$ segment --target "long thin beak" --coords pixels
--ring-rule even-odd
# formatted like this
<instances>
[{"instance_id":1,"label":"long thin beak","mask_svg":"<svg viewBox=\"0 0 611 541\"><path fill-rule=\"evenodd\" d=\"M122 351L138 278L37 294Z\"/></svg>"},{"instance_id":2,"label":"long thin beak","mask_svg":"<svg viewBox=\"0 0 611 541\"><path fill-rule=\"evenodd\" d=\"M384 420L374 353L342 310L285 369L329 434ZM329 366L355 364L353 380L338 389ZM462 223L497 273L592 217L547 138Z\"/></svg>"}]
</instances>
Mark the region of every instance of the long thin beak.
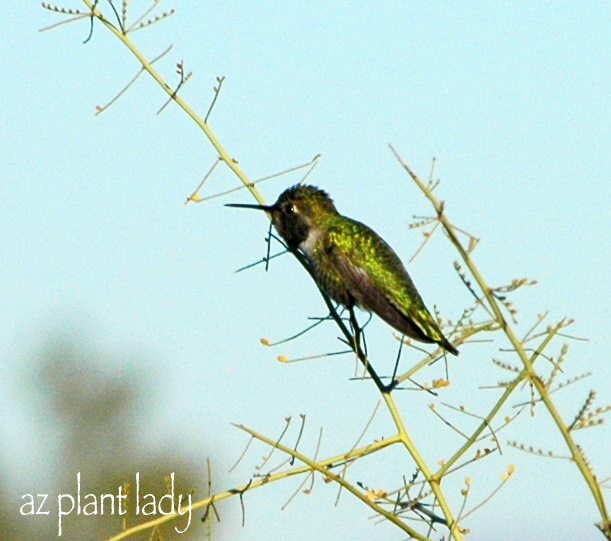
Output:
<instances>
[{"instance_id":1,"label":"long thin beak","mask_svg":"<svg viewBox=\"0 0 611 541\"><path fill-rule=\"evenodd\" d=\"M275 207L267 205L245 204L235 204L229 203L231 204L225 204L226 207L243 208L255 209L262 210L268 212L272 212L274 208Z\"/></svg>"}]
</instances>

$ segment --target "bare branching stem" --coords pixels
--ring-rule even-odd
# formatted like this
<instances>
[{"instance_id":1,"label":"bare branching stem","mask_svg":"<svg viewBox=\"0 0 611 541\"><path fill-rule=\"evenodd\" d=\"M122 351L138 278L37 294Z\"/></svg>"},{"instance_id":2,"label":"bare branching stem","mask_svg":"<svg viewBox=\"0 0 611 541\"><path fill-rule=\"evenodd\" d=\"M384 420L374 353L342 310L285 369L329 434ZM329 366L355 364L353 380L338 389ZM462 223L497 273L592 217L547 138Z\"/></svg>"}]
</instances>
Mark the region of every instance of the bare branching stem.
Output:
<instances>
[{"instance_id":1,"label":"bare branching stem","mask_svg":"<svg viewBox=\"0 0 611 541\"><path fill-rule=\"evenodd\" d=\"M244 485L218 493L204 499L194 502L191 507L192 511L204 509L211 504L272 483L279 480L314 471L320 471L326 475L330 472L334 465L343 463L348 460L364 457L399 442L399 438L395 436L360 447L348 453L337 455L314 462L319 467L313 469L308 458L302 457L307 461L302 465L289 470L259 477ZM167 522L180 518L176 512L133 526L110 538L106 541L119 541L127 538L137 533L157 527ZM270 442L275 447L287 453L292 456L294 452L291 448L283 446L241 425L235 425L260 441ZM424 537L420 536L415 538L429 541Z\"/></svg>"},{"instance_id":2,"label":"bare branching stem","mask_svg":"<svg viewBox=\"0 0 611 541\"><path fill-rule=\"evenodd\" d=\"M611 524L600 488L580 449L574 440L567 426L549 395L549 391L542 380L534 371L533 362L542 350L538 349L535 355L530 356L526 353L523 342L518 339L512 328L507 322L502 313L495 296L479 272L473 261L456 236L454 228L445 215L443 205L401 158L391 145L392 152L418 187L430 202L437 213L439 221L442 225L450 240L460 254L462 259L480 288L499 325L523 364L524 370L514 383L509 386L501 399L486 418L486 422L496 414L501 404L508 396L507 391L513 391L519 379L526 378L532 383L566 443L572 458L590 489L600 513L604 524ZM611 529L608 534L611 539ZM551 341L551 332L548 337ZM564 321L558 325L563 326Z\"/></svg>"},{"instance_id":3,"label":"bare branching stem","mask_svg":"<svg viewBox=\"0 0 611 541\"><path fill-rule=\"evenodd\" d=\"M142 54L129 38L129 35L123 33L103 16L103 15L93 4L90 0L82 0L92 12L95 17L122 42L138 60L142 66L158 84L163 90L202 130L218 154L219 158L225 163L251 193L259 204L265 204L263 198L249 180L236 161L231 157L220 143L208 125L204 121L165 81L152 65Z\"/></svg>"}]
</instances>

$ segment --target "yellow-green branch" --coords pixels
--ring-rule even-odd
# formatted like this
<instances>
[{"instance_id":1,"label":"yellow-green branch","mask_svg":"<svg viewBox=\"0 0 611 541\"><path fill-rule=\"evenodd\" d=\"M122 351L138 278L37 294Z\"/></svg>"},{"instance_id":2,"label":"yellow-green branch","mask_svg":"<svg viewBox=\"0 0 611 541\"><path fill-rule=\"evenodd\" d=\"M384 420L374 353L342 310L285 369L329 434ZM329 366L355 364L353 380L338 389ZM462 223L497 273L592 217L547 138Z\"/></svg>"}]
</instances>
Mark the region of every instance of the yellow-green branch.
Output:
<instances>
[{"instance_id":1,"label":"yellow-green branch","mask_svg":"<svg viewBox=\"0 0 611 541\"><path fill-rule=\"evenodd\" d=\"M213 503L238 495L270 483L298 475L310 472L314 469L309 464L304 462L305 465L285 471L259 477L242 486L221 492L193 503L191 507L192 511L205 508ZM327 474L335 475L327 469L346 461L361 458L399 442L399 437L391 437L358 448L348 452L321 460L315 463ZM175 513L167 515L133 526L110 538L106 541L118 541L126 538L136 533L157 527L167 522L180 518L179 514ZM237 425L248 433L254 433L245 427ZM280 449L285 446L278 447L274 445ZM291 449L289 454L293 452Z\"/></svg>"},{"instance_id":2,"label":"yellow-green branch","mask_svg":"<svg viewBox=\"0 0 611 541\"><path fill-rule=\"evenodd\" d=\"M435 210L439 220L451 241L458 251L484 295L495 317L523 364L526 375L536 388L541 399L565 441L573 459L587 484L593 496L605 525L610 524L609 517L601 491L596 479L551 399L543 381L538 377L534 371L531 359L526 353L522 343L517 337L505 319L493 294L457 237L453 227L444 214L443 205L413 171L403 162L393 147L390 148L415 183L431 203ZM611 530L607 535L611 535Z\"/></svg>"},{"instance_id":3,"label":"yellow-green branch","mask_svg":"<svg viewBox=\"0 0 611 541\"><path fill-rule=\"evenodd\" d=\"M142 54L131 41L127 35L123 33L107 20L99 10L95 8L90 0L83 0L84 4L92 11L93 15L121 41L139 61L143 67L159 85L185 112L200 128L204 133L220 157L240 180L253 196L260 204L265 204L264 200L234 159L229 155L220 143L208 125L165 81L152 65Z\"/></svg>"}]
</instances>

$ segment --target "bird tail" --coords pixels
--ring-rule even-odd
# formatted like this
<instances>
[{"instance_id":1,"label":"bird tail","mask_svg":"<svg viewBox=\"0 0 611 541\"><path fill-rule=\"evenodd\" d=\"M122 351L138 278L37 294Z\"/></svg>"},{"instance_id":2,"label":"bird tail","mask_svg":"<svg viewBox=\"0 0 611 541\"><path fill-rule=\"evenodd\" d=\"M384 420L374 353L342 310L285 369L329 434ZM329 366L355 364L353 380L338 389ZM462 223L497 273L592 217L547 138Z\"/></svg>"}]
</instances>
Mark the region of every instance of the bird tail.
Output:
<instances>
[{"instance_id":1,"label":"bird tail","mask_svg":"<svg viewBox=\"0 0 611 541\"><path fill-rule=\"evenodd\" d=\"M444 337L442 337L444 338L437 343L441 346L446 350L456 356L458 356L459 352L455 346L451 343Z\"/></svg>"}]
</instances>

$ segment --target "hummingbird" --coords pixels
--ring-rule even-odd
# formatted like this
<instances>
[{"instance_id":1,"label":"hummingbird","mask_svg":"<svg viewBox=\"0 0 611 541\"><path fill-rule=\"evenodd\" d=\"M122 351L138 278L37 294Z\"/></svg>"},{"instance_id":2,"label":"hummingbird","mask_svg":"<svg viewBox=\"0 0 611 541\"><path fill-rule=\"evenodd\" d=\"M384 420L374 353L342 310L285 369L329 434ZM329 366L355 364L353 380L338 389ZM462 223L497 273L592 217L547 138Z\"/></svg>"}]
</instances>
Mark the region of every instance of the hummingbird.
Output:
<instances>
[{"instance_id":1,"label":"hummingbird","mask_svg":"<svg viewBox=\"0 0 611 541\"><path fill-rule=\"evenodd\" d=\"M425 343L435 343L454 355L459 353L452 343L445 337L434 318L426 307L411 278L397 254L378 234L365 224L340 214L336 208L333 201L325 191L314 186L298 184L285 190L273 205L227 204L228 207L249 208L266 211L270 214L273 225L291 250L301 252L309 264L317 284L338 304L350 310L355 306L375 314L403 335Z\"/></svg>"}]
</instances>

